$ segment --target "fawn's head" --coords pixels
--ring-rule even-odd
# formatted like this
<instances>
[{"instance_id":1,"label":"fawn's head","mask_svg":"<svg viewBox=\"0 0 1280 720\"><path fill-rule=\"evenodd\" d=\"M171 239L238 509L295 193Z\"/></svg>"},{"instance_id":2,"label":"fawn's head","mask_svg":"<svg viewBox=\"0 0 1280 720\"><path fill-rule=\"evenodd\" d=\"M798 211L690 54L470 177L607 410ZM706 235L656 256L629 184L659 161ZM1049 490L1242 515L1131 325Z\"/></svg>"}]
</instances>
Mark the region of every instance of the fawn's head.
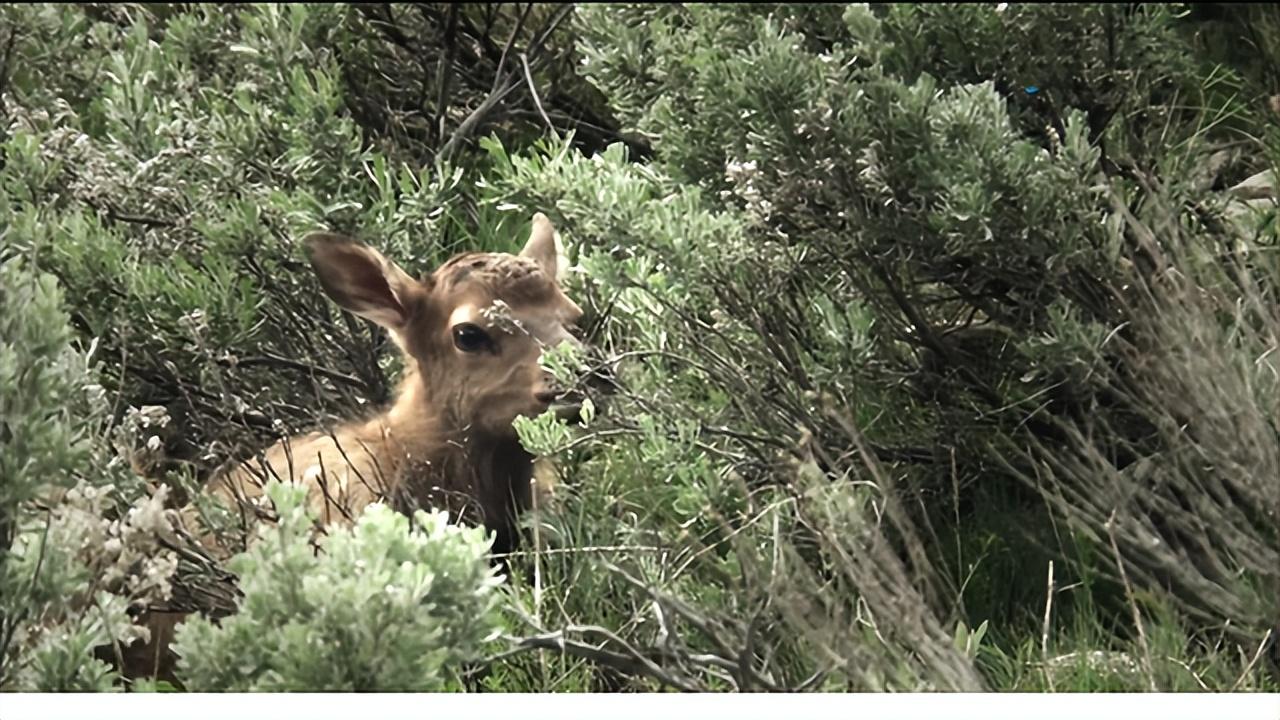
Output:
<instances>
[{"instance_id":1,"label":"fawn's head","mask_svg":"<svg viewBox=\"0 0 1280 720\"><path fill-rule=\"evenodd\" d=\"M303 240L307 255L327 295L343 308L387 328L423 384L423 412L432 413L452 430L502 437L515 436L511 423L518 415L536 416L555 404L559 413L574 414L577 407L568 401L538 361L543 350L565 342L580 344L572 333L583 311L561 291L557 278L565 269L550 220L540 212L534 216L532 233L519 256L505 253L462 253L419 280L412 277L376 250L343 236L317 232Z\"/></svg>"}]
</instances>

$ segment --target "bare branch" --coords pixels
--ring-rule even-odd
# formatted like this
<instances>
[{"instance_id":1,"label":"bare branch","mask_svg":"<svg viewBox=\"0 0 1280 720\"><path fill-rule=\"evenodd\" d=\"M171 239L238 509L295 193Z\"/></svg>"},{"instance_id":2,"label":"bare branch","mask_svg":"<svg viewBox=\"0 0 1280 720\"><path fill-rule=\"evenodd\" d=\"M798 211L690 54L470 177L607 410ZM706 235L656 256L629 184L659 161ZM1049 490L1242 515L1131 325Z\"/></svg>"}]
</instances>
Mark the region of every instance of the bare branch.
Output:
<instances>
[{"instance_id":1,"label":"bare branch","mask_svg":"<svg viewBox=\"0 0 1280 720\"><path fill-rule=\"evenodd\" d=\"M532 97L539 112L542 118L553 135L559 138L559 134L549 118L543 106L535 85L530 69L526 53L521 53L520 58L523 68L526 81Z\"/></svg>"},{"instance_id":2,"label":"bare branch","mask_svg":"<svg viewBox=\"0 0 1280 720\"><path fill-rule=\"evenodd\" d=\"M507 640L517 645L516 649L489 658L490 664L526 651L535 649L554 650L618 670L626 674L646 676L684 692L701 692L706 690L687 678L682 678L658 665L609 630L593 626L571 626L563 630L522 638L507 636ZM615 652L566 638L564 634L572 632L596 634L617 646L623 648L624 652Z\"/></svg>"},{"instance_id":3,"label":"bare branch","mask_svg":"<svg viewBox=\"0 0 1280 720\"><path fill-rule=\"evenodd\" d=\"M445 124L449 99L454 60L457 44L456 33L460 6L456 4L450 4L444 35L445 52L440 62L438 73L438 86L436 98L436 113L435 120L433 125L436 141L444 137Z\"/></svg>"},{"instance_id":4,"label":"bare branch","mask_svg":"<svg viewBox=\"0 0 1280 720\"><path fill-rule=\"evenodd\" d=\"M354 387L362 389L368 389L367 383L356 377L311 364L293 360L268 353L263 355L244 358L230 359L218 359L218 364L229 367L240 367L263 366L285 368L321 376Z\"/></svg>"}]
</instances>

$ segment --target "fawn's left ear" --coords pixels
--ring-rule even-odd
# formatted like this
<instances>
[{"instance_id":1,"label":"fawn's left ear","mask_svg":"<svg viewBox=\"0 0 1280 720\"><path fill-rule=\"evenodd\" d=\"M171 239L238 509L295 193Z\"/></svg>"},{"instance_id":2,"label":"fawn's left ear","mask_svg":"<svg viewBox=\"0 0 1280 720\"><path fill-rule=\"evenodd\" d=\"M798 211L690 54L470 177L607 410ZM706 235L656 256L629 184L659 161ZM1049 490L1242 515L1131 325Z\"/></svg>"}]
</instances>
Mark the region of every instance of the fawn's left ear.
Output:
<instances>
[{"instance_id":1,"label":"fawn's left ear","mask_svg":"<svg viewBox=\"0 0 1280 720\"><path fill-rule=\"evenodd\" d=\"M562 280L569 264L562 244L550 220L545 214L538 212L533 216L531 235L519 255L535 260L547 276L558 282Z\"/></svg>"},{"instance_id":2,"label":"fawn's left ear","mask_svg":"<svg viewBox=\"0 0 1280 720\"><path fill-rule=\"evenodd\" d=\"M345 309L391 330L400 332L408 322L410 299L420 284L393 262L374 249L345 236L329 233L311 233L303 241L306 254L327 295Z\"/></svg>"}]
</instances>

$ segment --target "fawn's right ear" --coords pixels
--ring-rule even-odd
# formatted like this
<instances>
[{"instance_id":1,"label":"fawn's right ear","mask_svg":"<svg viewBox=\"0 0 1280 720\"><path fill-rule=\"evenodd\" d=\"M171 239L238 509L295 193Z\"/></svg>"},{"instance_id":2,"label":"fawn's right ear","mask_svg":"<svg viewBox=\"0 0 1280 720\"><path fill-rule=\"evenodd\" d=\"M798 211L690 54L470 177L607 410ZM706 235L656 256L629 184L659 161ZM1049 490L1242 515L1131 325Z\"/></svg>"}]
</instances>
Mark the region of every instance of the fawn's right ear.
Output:
<instances>
[{"instance_id":1,"label":"fawn's right ear","mask_svg":"<svg viewBox=\"0 0 1280 720\"><path fill-rule=\"evenodd\" d=\"M318 232L308 235L303 241L305 252L327 295L343 308L392 330L402 330L409 319L409 304L411 295L420 284L393 262L374 249L345 236L329 233Z\"/></svg>"},{"instance_id":2,"label":"fawn's right ear","mask_svg":"<svg viewBox=\"0 0 1280 720\"><path fill-rule=\"evenodd\" d=\"M558 282L563 282L568 266L565 250L549 218L540 211L533 215L531 234L520 254L535 260L549 279Z\"/></svg>"}]
</instances>

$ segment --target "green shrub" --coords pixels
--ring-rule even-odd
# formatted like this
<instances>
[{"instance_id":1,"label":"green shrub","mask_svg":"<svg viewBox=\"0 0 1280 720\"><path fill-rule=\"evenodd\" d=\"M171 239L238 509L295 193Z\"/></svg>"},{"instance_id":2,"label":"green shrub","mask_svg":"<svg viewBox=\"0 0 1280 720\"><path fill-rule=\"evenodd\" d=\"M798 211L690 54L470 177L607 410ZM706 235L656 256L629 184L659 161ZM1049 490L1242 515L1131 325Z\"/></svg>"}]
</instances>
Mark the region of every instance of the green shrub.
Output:
<instances>
[{"instance_id":1,"label":"green shrub","mask_svg":"<svg viewBox=\"0 0 1280 720\"><path fill-rule=\"evenodd\" d=\"M261 530L253 547L228 561L244 596L235 614L216 623L196 617L179 626L174 647L179 656L178 673L190 691L379 691L418 692L457 689L459 664L474 658L497 628L498 579L486 560L489 544L483 530L448 525L445 514L418 512L410 519L380 505L368 509L349 530L332 530L313 548L310 535L315 519L305 512L305 488L273 482L266 488L280 518L278 525Z\"/></svg>"},{"instance_id":2,"label":"green shrub","mask_svg":"<svg viewBox=\"0 0 1280 720\"><path fill-rule=\"evenodd\" d=\"M167 487L148 495L101 441L105 400L91 356L74 348L59 286L52 276L37 272L8 244L0 246L0 467L0 611L0 689L35 691L99 691L112 689L118 677L111 667L93 656L95 648L130 642L146 633L132 624L129 611L167 599L177 558L161 543L171 533L164 509Z\"/></svg>"},{"instance_id":3,"label":"green shrub","mask_svg":"<svg viewBox=\"0 0 1280 720\"><path fill-rule=\"evenodd\" d=\"M1273 93L1276 10L1208 6L695 4L555 6L4 6L13 53L5 83L0 206L12 252L60 281L75 333L93 347L112 412L92 427L58 405L79 392L70 382L18 415L64 423L56 446L29 431L3 463L51 469L50 484L116 488L97 510L54 512L47 551L32 538L40 516L20 510L10 568L48 553L71 558L64 595L89 598L84 578L113 560L81 554L61 527L185 497L217 468L281 436L385 402L400 370L382 332L331 307L302 265L296 239L319 227L355 234L423 272L457 249L514 249L531 211L549 213L577 255L570 282L597 356L547 360L566 381L596 362L616 366L620 385L575 427L546 416L519 424L526 446L559 462L558 500L529 514L530 548L506 560L516 581L503 588L508 647L485 646L488 618L449 656L438 653L435 612L379 596L398 568L368 586L345 567L415 522L379 511L317 559L300 524L237 560L250 596L237 616L189 624L183 677L194 688L457 688L464 657L484 667L467 680L495 690L1268 689L1262 641L1277 612L1273 385L1275 208L1264 181L1247 210L1224 190L1276 164L1280 144L1264 102ZM49 658L23 685L105 687L114 680L99 666ZM352 609L378 602L413 631L383 635ZM14 330L21 367L53 325ZM468 569L483 551L471 535L441 551ZM332 598L291 579L305 571L342 590ZM144 533L136 551L163 563L166 546ZM89 625L68 648L121 636ZM154 593L125 579L117 589L127 603ZM175 489L156 496L125 465ZM324 636L329 644L308 659L300 648ZM77 611L58 609L51 623L76 622Z\"/></svg>"}]
</instances>

